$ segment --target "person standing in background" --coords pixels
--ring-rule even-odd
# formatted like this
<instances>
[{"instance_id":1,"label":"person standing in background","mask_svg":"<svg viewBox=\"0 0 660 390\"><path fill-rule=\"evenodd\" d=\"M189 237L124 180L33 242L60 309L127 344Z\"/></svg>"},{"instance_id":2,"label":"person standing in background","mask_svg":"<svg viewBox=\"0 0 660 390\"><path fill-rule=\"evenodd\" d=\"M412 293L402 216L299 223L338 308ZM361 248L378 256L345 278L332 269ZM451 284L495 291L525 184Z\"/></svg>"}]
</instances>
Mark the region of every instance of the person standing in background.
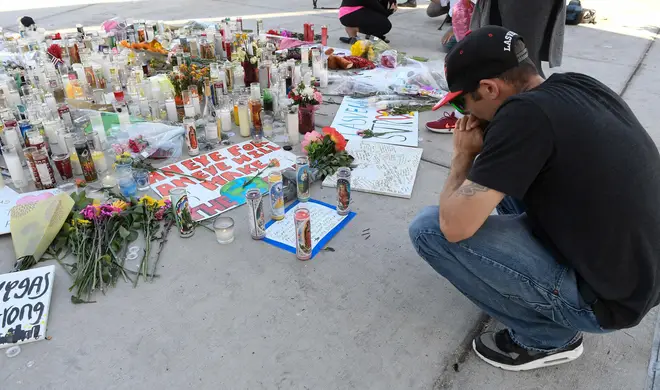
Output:
<instances>
[{"instance_id":1,"label":"person standing in background","mask_svg":"<svg viewBox=\"0 0 660 390\"><path fill-rule=\"evenodd\" d=\"M529 57L536 66L540 76L545 77L541 65L542 60L548 62L550 67L557 67L561 65L564 39L564 27L566 16L566 5L565 0L529 0L525 1L509 0L478 0L472 15L470 26L472 31L487 25L494 25L501 26L516 32L524 37Z\"/></svg>"}]
</instances>

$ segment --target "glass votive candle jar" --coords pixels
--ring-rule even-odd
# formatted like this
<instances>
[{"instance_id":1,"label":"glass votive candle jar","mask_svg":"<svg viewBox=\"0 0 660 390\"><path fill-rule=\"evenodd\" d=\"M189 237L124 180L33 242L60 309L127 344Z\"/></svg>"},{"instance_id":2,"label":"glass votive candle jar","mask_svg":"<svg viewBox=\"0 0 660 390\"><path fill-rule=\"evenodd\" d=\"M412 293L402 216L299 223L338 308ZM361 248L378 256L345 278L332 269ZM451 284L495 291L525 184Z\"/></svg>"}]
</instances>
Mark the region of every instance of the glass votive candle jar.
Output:
<instances>
[{"instance_id":1,"label":"glass votive candle jar","mask_svg":"<svg viewBox=\"0 0 660 390\"><path fill-rule=\"evenodd\" d=\"M213 228L215 232L217 242L221 244L228 244L234 241L234 222L232 218L228 217L217 217L213 224Z\"/></svg>"},{"instance_id":2,"label":"glass votive candle jar","mask_svg":"<svg viewBox=\"0 0 660 390\"><path fill-rule=\"evenodd\" d=\"M57 154L52 156L52 159L55 165L58 172L63 180L68 180L73 178L73 172L70 157L67 153L62 154Z\"/></svg>"},{"instance_id":3,"label":"glass votive candle jar","mask_svg":"<svg viewBox=\"0 0 660 390\"><path fill-rule=\"evenodd\" d=\"M148 190L149 188L149 172L145 169L134 169L133 172L133 178L134 178L137 185L137 190L142 191Z\"/></svg>"}]
</instances>

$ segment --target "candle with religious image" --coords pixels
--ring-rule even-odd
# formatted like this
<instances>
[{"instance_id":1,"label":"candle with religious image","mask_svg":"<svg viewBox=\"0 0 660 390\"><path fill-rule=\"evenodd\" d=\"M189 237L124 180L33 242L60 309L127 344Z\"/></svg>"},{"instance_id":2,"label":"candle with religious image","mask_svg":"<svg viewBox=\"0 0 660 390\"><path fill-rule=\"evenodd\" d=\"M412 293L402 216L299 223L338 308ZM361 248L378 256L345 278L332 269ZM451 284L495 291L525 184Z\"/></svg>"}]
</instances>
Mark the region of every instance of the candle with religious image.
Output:
<instances>
[{"instance_id":1,"label":"candle with religious image","mask_svg":"<svg viewBox=\"0 0 660 390\"><path fill-rule=\"evenodd\" d=\"M296 165L297 193L297 197L300 202L307 202L310 198L310 181L309 160L307 156L298 156L296 159Z\"/></svg>"},{"instance_id":2,"label":"candle with religious image","mask_svg":"<svg viewBox=\"0 0 660 390\"><path fill-rule=\"evenodd\" d=\"M93 182L98 179L97 172L92 156L90 149L87 143L83 138L74 142L74 147L86 182Z\"/></svg>"},{"instance_id":3,"label":"candle with religious image","mask_svg":"<svg viewBox=\"0 0 660 390\"><path fill-rule=\"evenodd\" d=\"M53 189L56 185L56 181L53 169L49 161L47 151L43 150L37 150L33 152L32 157L43 189Z\"/></svg>"},{"instance_id":4,"label":"candle with religious image","mask_svg":"<svg viewBox=\"0 0 660 390\"><path fill-rule=\"evenodd\" d=\"M274 171L269 174L268 178L269 190L269 194L271 205L271 219L278 221L284 219L285 213L283 192L282 175L280 171Z\"/></svg>"},{"instance_id":5,"label":"candle with religious image","mask_svg":"<svg viewBox=\"0 0 660 390\"><path fill-rule=\"evenodd\" d=\"M27 147L23 149L24 156L27 162L30 174L33 181L37 190L42 190L43 188L37 169L33 156L38 149L35 147Z\"/></svg>"},{"instance_id":6,"label":"candle with religious image","mask_svg":"<svg viewBox=\"0 0 660 390\"><path fill-rule=\"evenodd\" d=\"M337 171L337 182L336 186L337 190L337 213L340 215L346 215L350 212L351 190L351 172L350 168L344 167L340 167Z\"/></svg>"},{"instance_id":7,"label":"candle with religious image","mask_svg":"<svg viewBox=\"0 0 660 390\"><path fill-rule=\"evenodd\" d=\"M299 207L294 214L294 220L296 243L296 257L300 260L310 260L312 252L311 227L311 222L310 213L308 209L304 207Z\"/></svg>"}]
</instances>

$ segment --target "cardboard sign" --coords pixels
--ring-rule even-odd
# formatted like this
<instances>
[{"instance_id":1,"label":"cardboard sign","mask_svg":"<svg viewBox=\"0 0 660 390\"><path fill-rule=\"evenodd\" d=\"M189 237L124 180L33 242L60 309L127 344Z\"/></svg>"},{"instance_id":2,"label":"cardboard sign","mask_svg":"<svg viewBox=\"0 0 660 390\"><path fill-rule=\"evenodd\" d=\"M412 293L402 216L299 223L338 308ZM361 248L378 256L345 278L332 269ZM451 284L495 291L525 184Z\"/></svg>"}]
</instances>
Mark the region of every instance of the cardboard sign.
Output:
<instances>
[{"instance_id":1,"label":"cardboard sign","mask_svg":"<svg viewBox=\"0 0 660 390\"><path fill-rule=\"evenodd\" d=\"M422 154L422 149L366 142L362 142L359 146L347 144L347 150L355 159L356 166L351 173L351 190L398 197L411 198L418 168ZM337 178L335 174L323 180L323 186L336 187Z\"/></svg>"},{"instance_id":2,"label":"cardboard sign","mask_svg":"<svg viewBox=\"0 0 660 390\"><path fill-rule=\"evenodd\" d=\"M13 345L42 340L46 337L47 322L53 286L55 266L51 266L36 268L25 271L0 275L0 320L0 348L5 348Z\"/></svg>"},{"instance_id":3,"label":"cardboard sign","mask_svg":"<svg viewBox=\"0 0 660 390\"><path fill-rule=\"evenodd\" d=\"M171 189L178 188L186 188L190 205L192 218L196 221L208 219L245 203L245 194L249 189L258 188L265 194L268 190L267 176L273 170L281 170L294 166L296 157L293 153L282 150L277 144L267 141L255 144L250 141L246 141L229 147L184 160L160 169L186 174L195 177L191 178L170 173L162 174L158 172L153 172L150 177L151 188L162 197L168 196ZM269 162L273 159L277 160L279 166L267 169ZM243 184L249 181L262 169L266 169L248 185L244 187Z\"/></svg>"},{"instance_id":4,"label":"cardboard sign","mask_svg":"<svg viewBox=\"0 0 660 390\"><path fill-rule=\"evenodd\" d=\"M364 138L365 141L381 143L417 147L418 145L418 113L414 112L410 115L386 115L386 110L379 110L375 107L370 106L367 99L356 99L345 96L332 123L333 127L350 141L357 143L363 138L357 133L364 130L371 130L375 135L369 138Z\"/></svg>"}]
</instances>

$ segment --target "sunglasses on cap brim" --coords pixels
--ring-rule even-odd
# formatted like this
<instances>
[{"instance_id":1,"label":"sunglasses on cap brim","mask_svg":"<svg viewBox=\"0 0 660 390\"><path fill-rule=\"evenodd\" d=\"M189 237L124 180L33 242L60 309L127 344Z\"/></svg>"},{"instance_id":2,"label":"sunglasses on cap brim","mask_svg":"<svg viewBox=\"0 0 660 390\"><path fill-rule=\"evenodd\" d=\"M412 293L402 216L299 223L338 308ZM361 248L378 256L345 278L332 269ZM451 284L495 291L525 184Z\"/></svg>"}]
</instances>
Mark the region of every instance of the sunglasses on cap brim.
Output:
<instances>
[{"instance_id":1,"label":"sunglasses on cap brim","mask_svg":"<svg viewBox=\"0 0 660 390\"><path fill-rule=\"evenodd\" d=\"M461 114L466 114L467 110L466 109L465 103L465 99L463 95L461 95L449 101L449 104Z\"/></svg>"}]
</instances>

